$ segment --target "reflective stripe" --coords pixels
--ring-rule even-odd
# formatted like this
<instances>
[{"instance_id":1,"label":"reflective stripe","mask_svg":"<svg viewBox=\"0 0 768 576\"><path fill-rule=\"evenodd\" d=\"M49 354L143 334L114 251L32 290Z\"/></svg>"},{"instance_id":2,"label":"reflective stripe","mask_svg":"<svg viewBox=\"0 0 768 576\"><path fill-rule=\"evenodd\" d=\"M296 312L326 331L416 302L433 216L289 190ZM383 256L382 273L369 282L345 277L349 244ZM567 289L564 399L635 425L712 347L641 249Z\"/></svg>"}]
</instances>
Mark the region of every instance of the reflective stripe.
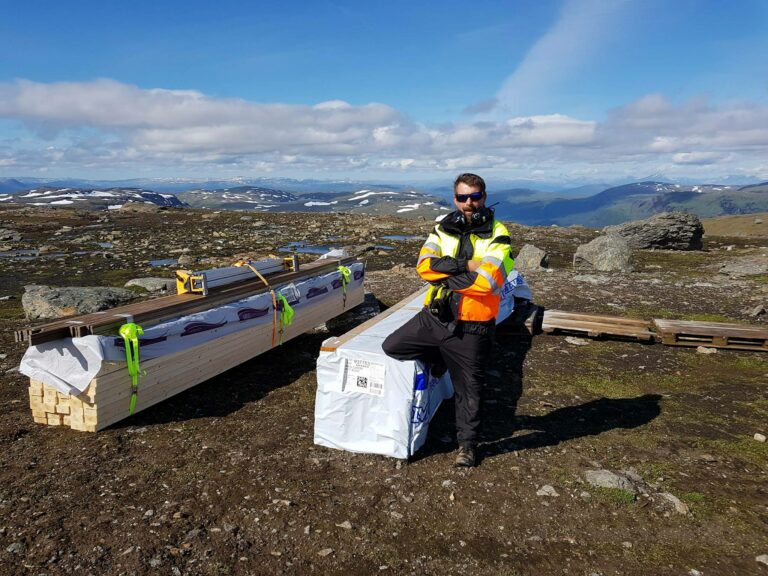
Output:
<instances>
[{"instance_id":1,"label":"reflective stripe","mask_svg":"<svg viewBox=\"0 0 768 576\"><path fill-rule=\"evenodd\" d=\"M488 282L490 286L493 293L495 294L500 290L497 283L490 273L485 270L478 268L476 271L478 275L484 277Z\"/></svg>"},{"instance_id":2,"label":"reflective stripe","mask_svg":"<svg viewBox=\"0 0 768 576\"><path fill-rule=\"evenodd\" d=\"M431 258L438 258L440 257L434 254L425 253L425 254L420 255L417 262L417 267L424 259Z\"/></svg>"},{"instance_id":3,"label":"reflective stripe","mask_svg":"<svg viewBox=\"0 0 768 576\"><path fill-rule=\"evenodd\" d=\"M481 264L482 263L488 262L497 267L501 267L502 263L502 260L493 256L489 255L487 255L482 258Z\"/></svg>"},{"instance_id":4,"label":"reflective stripe","mask_svg":"<svg viewBox=\"0 0 768 576\"><path fill-rule=\"evenodd\" d=\"M434 250L436 253L440 254L441 252L441 247L439 243L427 241L423 246L422 249L426 248Z\"/></svg>"}]
</instances>

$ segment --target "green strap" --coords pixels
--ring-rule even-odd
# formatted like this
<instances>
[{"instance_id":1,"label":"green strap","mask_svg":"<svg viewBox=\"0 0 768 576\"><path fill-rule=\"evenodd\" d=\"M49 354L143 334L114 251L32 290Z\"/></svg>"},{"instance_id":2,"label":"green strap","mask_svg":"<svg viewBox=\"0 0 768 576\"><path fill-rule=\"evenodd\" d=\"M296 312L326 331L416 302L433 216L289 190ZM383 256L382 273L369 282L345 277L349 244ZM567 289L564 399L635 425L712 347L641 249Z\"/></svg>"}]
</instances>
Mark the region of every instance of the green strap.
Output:
<instances>
[{"instance_id":1,"label":"green strap","mask_svg":"<svg viewBox=\"0 0 768 576\"><path fill-rule=\"evenodd\" d=\"M347 286L350 280L352 273L349 267L339 265L338 269L341 275L342 286L343 296L343 305L345 308L346 302L347 290Z\"/></svg>"},{"instance_id":2,"label":"green strap","mask_svg":"<svg viewBox=\"0 0 768 576\"><path fill-rule=\"evenodd\" d=\"M281 318L281 323L285 326L291 326L293 319L295 313L293 309L289 304L286 297L281 293L277 293L278 300L282 303Z\"/></svg>"},{"instance_id":3,"label":"green strap","mask_svg":"<svg viewBox=\"0 0 768 576\"><path fill-rule=\"evenodd\" d=\"M278 301L281 303L280 310L279 339L278 343L282 346L283 330L284 326L290 326L292 323L294 314L294 310L289 304L285 296L281 293L276 293Z\"/></svg>"},{"instance_id":4,"label":"green strap","mask_svg":"<svg viewBox=\"0 0 768 576\"><path fill-rule=\"evenodd\" d=\"M129 410L129 415L134 414L138 390L139 368L139 343L138 336L144 335L143 329L138 325L134 323L126 323L120 327L119 333L123 338L125 345L126 360L128 372L131 378L131 396Z\"/></svg>"}]
</instances>

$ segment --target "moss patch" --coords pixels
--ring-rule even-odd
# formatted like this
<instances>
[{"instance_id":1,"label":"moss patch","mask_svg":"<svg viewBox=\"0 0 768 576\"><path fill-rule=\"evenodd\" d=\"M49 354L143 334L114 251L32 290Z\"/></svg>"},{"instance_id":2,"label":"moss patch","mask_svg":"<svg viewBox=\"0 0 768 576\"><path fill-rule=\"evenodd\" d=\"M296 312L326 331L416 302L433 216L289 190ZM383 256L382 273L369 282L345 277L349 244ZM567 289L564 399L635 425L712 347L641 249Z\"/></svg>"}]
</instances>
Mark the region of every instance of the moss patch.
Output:
<instances>
[{"instance_id":1,"label":"moss patch","mask_svg":"<svg viewBox=\"0 0 768 576\"><path fill-rule=\"evenodd\" d=\"M635 496L633 492L619 488L593 487L591 490L592 494L600 501L618 506L626 506L633 505L635 501Z\"/></svg>"}]
</instances>

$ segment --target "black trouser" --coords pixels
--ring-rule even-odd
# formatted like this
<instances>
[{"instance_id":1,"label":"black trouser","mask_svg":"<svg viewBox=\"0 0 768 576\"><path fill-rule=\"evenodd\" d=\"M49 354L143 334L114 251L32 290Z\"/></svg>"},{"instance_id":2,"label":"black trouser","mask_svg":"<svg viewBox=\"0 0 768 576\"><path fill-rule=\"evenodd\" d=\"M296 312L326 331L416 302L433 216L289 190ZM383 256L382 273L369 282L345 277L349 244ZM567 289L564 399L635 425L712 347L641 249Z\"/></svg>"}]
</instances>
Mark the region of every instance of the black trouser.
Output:
<instances>
[{"instance_id":1,"label":"black trouser","mask_svg":"<svg viewBox=\"0 0 768 576\"><path fill-rule=\"evenodd\" d=\"M431 365L440 359L445 363L450 374L455 393L455 415L458 444L476 444L479 435L481 420L481 398L485 380L485 371L493 340L492 329L479 334L465 332L460 321L455 332L450 331L425 308L384 340L383 349L387 355L399 360L418 360Z\"/></svg>"}]
</instances>

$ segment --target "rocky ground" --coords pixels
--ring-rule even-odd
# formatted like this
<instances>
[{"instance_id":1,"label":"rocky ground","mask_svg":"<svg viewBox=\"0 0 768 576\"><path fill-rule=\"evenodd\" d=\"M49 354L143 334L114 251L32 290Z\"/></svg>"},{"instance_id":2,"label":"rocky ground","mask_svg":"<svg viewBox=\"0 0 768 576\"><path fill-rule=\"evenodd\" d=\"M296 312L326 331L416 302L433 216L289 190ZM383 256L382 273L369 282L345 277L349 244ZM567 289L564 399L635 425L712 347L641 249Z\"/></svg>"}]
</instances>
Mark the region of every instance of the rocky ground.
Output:
<instances>
[{"instance_id":1,"label":"rocky ground","mask_svg":"<svg viewBox=\"0 0 768 576\"><path fill-rule=\"evenodd\" d=\"M25 284L122 287L130 277L171 276L176 266L152 267L149 260L181 259L180 267L201 268L225 265L240 257L264 258L288 242L392 246L368 251L368 290L389 306L419 287L412 268L421 240L382 240L387 234L424 235L433 225L427 221L333 215L217 213L193 210L101 213L2 206L0 216L0 415L0 573L7 574L525 574L705 574L768 574L768 445L754 436L768 433L768 354L728 351L704 354L692 349L539 335L531 339L499 334L487 390L482 464L471 470L453 469L452 404L441 406L424 448L411 463L335 451L313 446L314 361L327 332L310 333L100 433L90 434L34 425L29 413L25 378L15 371L24 350L13 342L13 331L27 324L20 303ZM577 246L598 236L587 228L533 228L509 225L514 247L532 243L551 252L551 270L526 274L538 304L553 308L647 318L665 317L766 324L768 237L705 237L703 252L635 251L635 272L618 274L575 272L570 265Z\"/></svg>"}]
</instances>

